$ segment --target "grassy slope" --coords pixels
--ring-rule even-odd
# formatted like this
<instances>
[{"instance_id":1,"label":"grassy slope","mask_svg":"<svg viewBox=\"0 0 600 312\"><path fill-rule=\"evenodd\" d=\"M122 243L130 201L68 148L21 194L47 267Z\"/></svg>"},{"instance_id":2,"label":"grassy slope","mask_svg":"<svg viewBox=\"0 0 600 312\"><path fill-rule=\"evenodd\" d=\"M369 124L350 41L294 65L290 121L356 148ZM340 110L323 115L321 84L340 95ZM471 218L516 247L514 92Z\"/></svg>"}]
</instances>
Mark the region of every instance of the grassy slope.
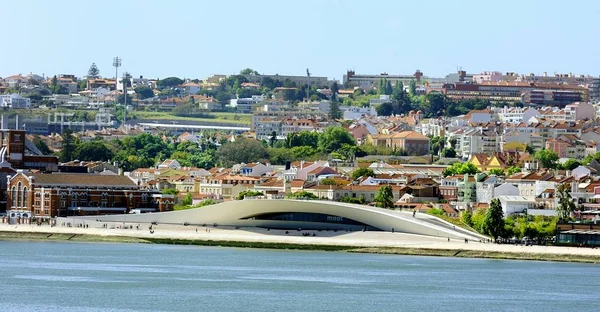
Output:
<instances>
[{"instance_id":1,"label":"grassy slope","mask_svg":"<svg viewBox=\"0 0 600 312\"><path fill-rule=\"evenodd\" d=\"M185 121L190 121L212 123L227 123L243 125L250 125L251 121L251 114L223 113L225 112L213 112L209 114L215 116L215 118L205 118L183 117L175 116L168 112L156 112L136 111L133 113L139 120L162 120Z\"/></svg>"}]
</instances>

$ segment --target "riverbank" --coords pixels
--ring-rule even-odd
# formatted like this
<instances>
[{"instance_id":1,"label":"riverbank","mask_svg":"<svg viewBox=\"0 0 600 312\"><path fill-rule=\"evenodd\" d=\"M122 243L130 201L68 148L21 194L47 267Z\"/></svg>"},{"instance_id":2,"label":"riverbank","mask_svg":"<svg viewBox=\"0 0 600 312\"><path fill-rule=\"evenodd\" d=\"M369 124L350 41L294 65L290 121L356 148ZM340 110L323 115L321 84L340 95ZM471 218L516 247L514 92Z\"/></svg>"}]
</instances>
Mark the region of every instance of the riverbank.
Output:
<instances>
[{"instance_id":1,"label":"riverbank","mask_svg":"<svg viewBox=\"0 0 600 312\"><path fill-rule=\"evenodd\" d=\"M175 225L154 225L152 233L147 229L147 225L109 225L107 229L99 225L85 227L57 227L29 225L12 225L0 224L0 240L70 241L75 242L141 243L154 244L175 244L186 245L303 250L340 251L347 252L452 257L574 262L589 263L600 263L600 249L548 246L526 246L487 244L421 236L402 233L375 232L289 231L280 230L219 228Z\"/></svg>"}]
</instances>

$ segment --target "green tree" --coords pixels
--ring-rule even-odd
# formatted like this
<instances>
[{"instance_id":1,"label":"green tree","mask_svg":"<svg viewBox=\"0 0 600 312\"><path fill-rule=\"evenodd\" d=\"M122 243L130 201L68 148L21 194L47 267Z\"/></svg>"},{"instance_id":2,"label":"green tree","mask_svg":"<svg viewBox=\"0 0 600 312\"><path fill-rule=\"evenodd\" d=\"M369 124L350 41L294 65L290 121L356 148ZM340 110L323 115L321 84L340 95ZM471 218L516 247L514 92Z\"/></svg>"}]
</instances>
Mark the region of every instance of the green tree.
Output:
<instances>
[{"instance_id":1,"label":"green tree","mask_svg":"<svg viewBox=\"0 0 600 312\"><path fill-rule=\"evenodd\" d=\"M280 87L283 85L281 81L279 80L275 80L269 77L263 77L261 81L261 86L262 86L268 90L272 90L276 88L276 87Z\"/></svg>"},{"instance_id":2,"label":"green tree","mask_svg":"<svg viewBox=\"0 0 600 312\"><path fill-rule=\"evenodd\" d=\"M334 82L332 85L331 90L332 94L336 94L339 93L339 86L337 82Z\"/></svg>"},{"instance_id":3,"label":"green tree","mask_svg":"<svg viewBox=\"0 0 600 312\"><path fill-rule=\"evenodd\" d=\"M32 142L38 149L43 155L48 155L52 154L52 152L47 145L39 136L40 135L34 135Z\"/></svg>"},{"instance_id":4,"label":"green tree","mask_svg":"<svg viewBox=\"0 0 600 312\"><path fill-rule=\"evenodd\" d=\"M60 152L59 156L59 160L62 162L68 162L74 159L73 157L76 149L75 139L73 135L73 131L69 128L68 128L63 131L62 136L63 141L62 142L62 149Z\"/></svg>"},{"instance_id":5,"label":"green tree","mask_svg":"<svg viewBox=\"0 0 600 312\"><path fill-rule=\"evenodd\" d=\"M272 148L274 145L277 141L277 133L274 131L273 130L269 139L269 144Z\"/></svg>"},{"instance_id":6,"label":"green tree","mask_svg":"<svg viewBox=\"0 0 600 312\"><path fill-rule=\"evenodd\" d=\"M229 104L231 99L232 99L232 95L228 92L218 91L215 97L216 100L221 104L222 108L226 108L224 107Z\"/></svg>"},{"instance_id":7,"label":"green tree","mask_svg":"<svg viewBox=\"0 0 600 312\"><path fill-rule=\"evenodd\" d=\"M157 83L157 87L163 89L161 88L175 87L180 85L184 83L185 82L181 79L177 77L167 77L167 78L159 80Z\"/></svg>"},{"instance_id":8,"label":"green tree","mask_svg":"<svg viewBox=\"0 0 600 312\"><path fill-rule=\"evenodd\" d=\"M338 185L338 184L335 179L331 178L327 178L320 180L320 184L323 185L331 185L335 186Z\"/></svg>"},{"instance_id":9,"label":"green tree","mask_svg":"<svg viewBox=\"0 0 600 312\"><path fill-rule=\"evenodd\" d=\"M559 204L556 209L557 209L557 213L560 220L565 220L570 217L571 213L575 211L576 206L574 201L570 194L570 183L565 183L558 186L557 192L558 191Z\"/></svg>"},{"instance_id":10,"label":"green tree","mask_svg":"<svg viewBox=\"0 0 600 312\"><path fill-rule=\"evenodd\" d=\"M366 202L366 200L364 196L362 195L358 198L357 198L346 196L340 198L339 201L342 202L354 204L365 204Z\"/></svg>"},{"instance_id":11,"label":"green tree","mask_svg":"<svg viewBox=\"0 0 600 312\"><path fill-rule=\"evenodd\" d=\"M81 79L78 83L78 91L82 91L87 89L88 81L87 79Z\"/></svg>"},{"instance_id":12,"label":"green tree","mask_svg":"<svg viewBox=\"0 0 600 312\"><path fill-rule=\"evenodd\" d=\"M191 193L187 193L185 197L183 198L182 203L182 204L187 206L191 206L193 202L193 198Z\"/></svg>"},{"instance_id":13,"label":"green tree","mask_svg":"<svg viewBox=\"0 0 600 312\"><path fill-rule=\"evenodd\" d=\"M340 148L345 144L356 145L354 138L345 128L341 127L329 127L319 136L318 145L319 149L323 152L329 153L336 150Z\"/></svg>"},{"instance_id":14,"label":"green tree","mask_svg":"<svg viewBox=\"0 0 600 312\"><path fill-rule=\"evenodd\" d=\"M509 167L507 170L507 176L511 176L522 171L521 170L519 167L516 167L512 166L514 167Z\"/></svg>"},{"instance_id":15,"label":"green tree","mask_svg":"<svg viewBox=\"0 0 600 312\"><path fill-rule=\"evenodd\" d=\"M179 192L177 189L167 188L169 189L163 189L161 193L167 195L172 195L177 196Z\"/></svg>"},{"instance_id":16,"label":"green tree","mask_svg":"<svg viewBox=\"0 0 600 312\"><path fill-rule=\"evenodd\" d=\"M287 148L291 148L304 146L308 146L312 148L318 148L318 142L320 135L318 132L302 131L298 133L296 132L289 133L286 138L283 145Z\"/></svg>"},{"instance_id":17,"label":"green tree","mask_svg":"<svg viewBox=\"0 0 600 312\"><path fill-rule=\"evenodd\" d=\"M533 155L535 152L535 150L533 146L529 144L527 144L525 150L525 151L531 155Z\"/></svg>"},{"instance_id":18,"label":"green tree","mask_svg":"<svg viewBox=\"0 0 600 312\"><path fill-rule=\"evenodd\" d=\"M393 93L393 89L391 83L391 82L386 80L385 83L385 89L384 94L389 95L391 95Z\"/></svg>"},{"instance_id":19,"label":"green tree","mask_svg":"<svg viewBox=\"0 0 600 312\"><path fill-rule=\"evenodd\" d=\"M472 215L470 211L466 210L461 214L461 222L462 222L468 226L471 227L473 226Z\"/></svg>"},{"instance_id":20,"label":"green tree","mask_svg":"<svg viewBox=\"0 0 600 312\"><path fill-rule=\"evenodd\" d=\"M217 152L218 160L224 165L228 167L240 163L249 163L259 161L268 158L267 149L259 141L251 139L240 138L233 142L228 142L220 146Z\"/></svg>"},{"instance_id":21,"label":"green tree","mask_svg":"<svg viewBox=\"0 0 600 312\"><path fill-rule=\"evenodd\" d=\"M133 102L133 97L129 94L119 94L117 98L117 100L119 104L123 104L127 103L127 105L131 105Z\"/></svg>"},{"instance_id":22,"label":"green tree","mask_svg":"<svg viewBox=\"0 0 600 312\"><path fill-rule=\"evenodd\" d=\"M409 91L410 95L411 95L415 96L416 94L416 82L415 80L411 80L409 83Z\"/></svg>"},{"instance_id":23,"label":"green tree","mask_svg":"<svg viewBox=\"0 0 600 312\"><path fill-rule=\"evenodd\" d=\"M286 196L286 198L293 199L299 199L312 200L319 199L317 196L310 192L306 191L299 191L294 193L293 193Z\"/></svg>"},{"instance_id":24,"label":"green tree","mask_svg":"<svg viewBox=\"0 0 600 312\"><path fill-rule=\"evenodd\" d=\"M359 168L354 170L350 175L350 177L354 180L356 180L361 177L374 177L375 175L374 171L372 169L363 167L364 168Z\"/></svg>"},{"instance_id":25,"label":"green tree","mask_svg":"<svg viewBox=\"0 0 600 312\"><path fill-rule=\"evenodd\" d=\"M152 89L150 87L146 86L137 86L134 90L139 99L145 99L154 97L154 93Z\"/></svg>"},{"instance_id":26,"label":"green tree","mask_svg":"<svg viewBox=\"0 0 600 312\"><path fill-rule=\"evenodd\" d=\"M463 163L455 163L451 166L443 170L442 175L445 177L453 175L474 174L479 172L479 169L474 165L470 162L467 162Z\"/></svg>"},{"instance_id":27,"label":"green tree","mask_svg":"<svg viewBox=\"0 0 600 312\"><path fill-rule=\"evenodd\" d=\"M488 209L483 222L483 230L486 234L491 236L495 239L501 236L503 232L504 228L504 216L501 204L499 199L495 198L491 200L489 209Z\"/></svg>"},{"instance_id":28,"label":"green tree","mask_svg":"<svg viewBox=\"0 0 600 312\"><path fill-rule=\"evenodd\" d=\"M240 192L237 197L238 200L242 200L246 197L251 197L264 196L264 194L262 192L253 190L246 190L241 192Z\"/></svg>"},{"instance_id":29,"label":"green tree","mask_svg":"<svg viewBox=\"0 0 600 312\"><path fill-rule=\"evenodd\" d=\"M586 165L587 165L593 160L600 161L600 152L596 152L595 154L591 154L586 156L582 163Z\"/></svg>"},{"instance_id":30,"label":"green tree","mask_svg":"<svg viewBox=\"0 0 600 312\"><path fill-rule=\"evenodd\" d=\"M445 115L445 110L447 102L446 96L443 94L435 92L431 92L425 96L425 102L424 107L421 108L426 117L437 117Z\"/></svg>"},{"instance_id":31,"label":"green tree","mask_svg":"<svg viewBox=\"0 0 600 312\"><path fill-rule=\"evenodd\" d=\"M457 154L454 148L450 147L448 147L443 149L442 149L441 153L441 157L450 158L456 158Z\"/></svg>"},{"instance_id":32,"label":"green tree","mask_svg":"<svg viewBox=\"0 0 600 312\"><path fill-rule=\"evenodd\" d=\"M393 191L391 186L387 185L380 187L374 199L374 202L376 202L378 207L385 208L392 208L394 207L393 196Z\"/></svg>"},{"instance_id":33,"label":"green tree","mask_svg":"<svg viewBox=\"0 0 600 312\"><path fill-rule=\"evenodd\" d=\"M87 78L93 78L93 79L101 77L100 76L100 72L98 68L95 63L92 63L92 64L89 69L88 72Z\"/></svg>"},{"instance_id":34,"label":"green tree","mask_svg":"<svg viewBox=\"0 0 600 312\"><path fill-rule=\"evenodd\" d=\"M430 145L430 150L433 155L438 155L439 149L440 151L440 146L439 142L435 142Z\"/></svg>"},{"instance_id":35,"label":"green tree","mask_svg":"<svg viewBox=\"0 0 600 312\"><path fill-rule=\"evenodd\" d=\"M567 159L562 165L562 167L566 170L572 170L580 166L581 166L581 162L577 161L579 160L571 159Z\"/></svg>"},{"instance_id":36,"label":"green tree","mask_svg":"<svg viewBox=\"0 0 600 312\"><path fill-rule=\"evenodd\" d=\"M336 101L330 101L329 106L330 109L328 114L329 118L333 120L342 118L343 114L339 106L339 103Z\"/></svg>"},{"instance_id":37,"label":"green tree","mask_svg":"<svg viewBox=\"0 0 600 312\"><path fill-rule=\"evenodd\" d=\"M457 139L455 138L451 138L449 141L450 146L452 149L456 149L457 145L456 147L457 143Z\"/></svg>"},{"instance_id":38,"label":"green tree","mask_svg":"<svg viewBox=\"0 0 600 312\"><path fill-rule=\"evenodd\" d=\"M103 140L91 140L93 141L82 142L79 144L77 146L74 153L74 158L79 160L86 161L107 161L113 158L113 153L107 146Z\"/></svg>"},{"instance_id":39,"label":"green tree","mask_svg":"<svg viewBox=\"0 0 600 312\"><path fill-rule=\"evenodd\" d=\"M490 175L503 176L505 175L505 173L503 169L497 168L493 168L488 171L488 172Z\"/></svg>"},{"instance_id":40,"label":"green tree","mask_svg":"<svg viewBox=\"0 0 600 312\"><path fill-rule=\"evenodd\" d=\"M240 71L240 75L250 75L257 76L260 74L257 71L250 68L246 68Z\"/></svg>"},{"instance_id":41,"label":"green tree","mask_svg":"<svg viewBox=\"0 0 600 312\"><path fill-rule=\"evenodd\" d=\"M378 116L389 116L393 114L394 112L394 107L392 103L384 103L379 105L375 108Z\"/></svg>"},{"instance_id":42,"label":"green tree","mask_svg":"<svg viewBox=\"0 0 600 312\"><path fill-rule=\"evenodd\" d=\"M294 159L298 159L305 160L310 158L314 156L317 152L315 149L309 146L297 146L292 148L291 147L291 151Z\"/></svg>"},{"instance_id":43,"label":"green tree","mask_svg":"<svg viewBox=\"0 0 600 312\"><path fill-rule=\"evenodd\" d=\"M286 162L291 161L299 158L296 158L292 150L288 148L282 148L270 148L268 149L269 159L272 164L277 165L284 165Z\"/></svg>"},{"instance_id":44,"label":"green tree","mask_svg":"<svg viewBox=\"0 0 600 312\"><path fill-rule=\"evenodd\" d=\"M542 166L542 167L550 169L556 169L557 167L557 162L559 158L556 152L555 152L551 150L543 149L538 151L534 154L534 158L539 161Z\"/></svg>"}]
</instances>

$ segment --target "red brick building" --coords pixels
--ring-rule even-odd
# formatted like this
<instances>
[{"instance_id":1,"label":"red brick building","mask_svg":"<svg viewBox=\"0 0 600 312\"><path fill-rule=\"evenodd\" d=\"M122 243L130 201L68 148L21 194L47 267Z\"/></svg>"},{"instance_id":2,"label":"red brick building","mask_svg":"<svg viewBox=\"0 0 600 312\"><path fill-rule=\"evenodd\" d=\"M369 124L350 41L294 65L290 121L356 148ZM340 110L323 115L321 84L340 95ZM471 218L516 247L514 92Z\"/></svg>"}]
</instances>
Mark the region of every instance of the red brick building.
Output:
<instances>
[{"instance_id":1,"label":"red brick building","mask_svg":"<svg viewBox=\"0 0 600 312\"><path fill-rule=\"evenodd\" d=\"M7 210L11 212L24 213L28 212L33 218L42 219L75 215L87 215L128 213L135 209L141 212L164 211L173 210L174 196L161 194L154 190L148 190L140 187L126 176L116 175L57 173L52 174L44 173L26 173L18 169L16 174L7 178Z\"/></svg>"}]
</instances>

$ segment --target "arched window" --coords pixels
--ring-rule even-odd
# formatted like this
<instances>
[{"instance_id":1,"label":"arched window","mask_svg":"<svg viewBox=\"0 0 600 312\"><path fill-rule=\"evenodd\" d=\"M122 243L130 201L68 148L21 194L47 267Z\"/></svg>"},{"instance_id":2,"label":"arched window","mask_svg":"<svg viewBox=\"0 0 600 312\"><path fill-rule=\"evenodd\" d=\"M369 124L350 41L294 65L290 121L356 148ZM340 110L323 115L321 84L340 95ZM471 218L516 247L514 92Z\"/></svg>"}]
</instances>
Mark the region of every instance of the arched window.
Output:
<instances>
[{"instance_id":1,"label":"arched window","mask_svg":"<svg viewBox=\"0 0 600 312\"><path fill-rule=\"evenodd\" d=\"M12 195L11 193L12 201L12 207L16 207L17 205L17 189L14 185L12 188Z\"/></svg>"},{"instance_id":2,"label":"arched window","mask_svg":"<svg viewBox=\"0 0 600 312\"><path fill-rule=\"evenodd\" d=\"M22 207L22 184L23 183L19 182L17 188L17 207Z\"/></svg>"},{"instance_id":3,"label":"arched window","mask_svg":"<svg viewBox=\"0 0 600 312\"><path fill-rule=\"evenodd\" d=\"M24 187L23 192L23 205L24 207L28 207L28 188L26 187Z\"/></svg>"}]
</instances>

